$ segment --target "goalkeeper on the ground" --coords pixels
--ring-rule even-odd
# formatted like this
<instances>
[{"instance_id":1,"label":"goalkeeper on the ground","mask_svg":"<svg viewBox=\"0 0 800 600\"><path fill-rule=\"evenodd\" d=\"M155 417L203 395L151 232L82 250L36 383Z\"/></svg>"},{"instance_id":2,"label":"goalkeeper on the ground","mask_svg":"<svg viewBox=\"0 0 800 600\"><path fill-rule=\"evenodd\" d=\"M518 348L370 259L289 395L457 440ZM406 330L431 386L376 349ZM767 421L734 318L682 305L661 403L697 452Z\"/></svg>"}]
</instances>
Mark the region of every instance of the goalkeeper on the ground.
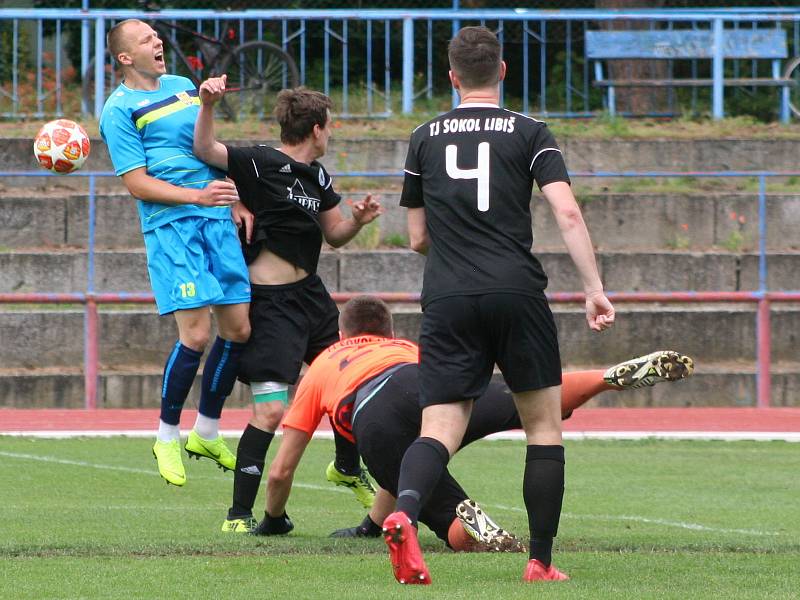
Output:
<instances>
[{"instance_id":1,"label":"goalkeeper on the ground","mask_svg":"<svg viewBox=\"0 0 800 600\"><path fill-rule=\"evenodd\" d=\"M265 519L257 529L263 534L286 534L294 527L285 512L294 474L313 433L326 414L339 434L354 441L369 471L380 487L374 506L359 526L337 530L333 535L340 537L378 537L384 517L393 511L401 460L406 449L418 435L422 412L418 403L418 347L410 341L394 338L391 313L386 304L374 297L362 296L349 301L342 309L339 322L342 339L321 353L308 369L283 420L283 440L269 471ZM454 550L481 551L520 551L524 547L513 535L500 528L467 494L447 469L420 514L420 520ZM568 418L575 409L600 392L641 387L684 378L693 372L693 359L672 351L658 351L606 369L564 373L562 389L562 418ZM503 383L492 382L483 396L476 400L462 446L495 433L520 428L521 424L510 392Z\"/></svg>"}]
</instances>

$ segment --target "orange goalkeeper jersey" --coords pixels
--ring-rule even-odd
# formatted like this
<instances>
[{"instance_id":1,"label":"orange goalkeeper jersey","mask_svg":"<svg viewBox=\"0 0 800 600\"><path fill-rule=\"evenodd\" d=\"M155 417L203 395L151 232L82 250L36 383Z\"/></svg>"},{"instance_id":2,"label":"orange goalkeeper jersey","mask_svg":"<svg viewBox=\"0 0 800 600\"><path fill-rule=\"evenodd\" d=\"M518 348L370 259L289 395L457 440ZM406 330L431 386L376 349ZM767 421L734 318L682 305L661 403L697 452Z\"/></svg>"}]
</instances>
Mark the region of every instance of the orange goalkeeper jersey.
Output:
<instances>
[{"instance_id":1,"label":"orange goalkeeper jersey","mask_svg":"<svg viewBox=\"0 0 800 600\"><path fill-rule=\"evenodd\" d=\"M392 366L405 363L418 363L418 345L406 340L366 335L342 340L323 351L312 363L303 377L283 421L283 426L306 432L310 437L325 414L329 415L333 427L348 440L353 441L351 420L355 393L360 386Z\"/></svg>"}]
</instances>

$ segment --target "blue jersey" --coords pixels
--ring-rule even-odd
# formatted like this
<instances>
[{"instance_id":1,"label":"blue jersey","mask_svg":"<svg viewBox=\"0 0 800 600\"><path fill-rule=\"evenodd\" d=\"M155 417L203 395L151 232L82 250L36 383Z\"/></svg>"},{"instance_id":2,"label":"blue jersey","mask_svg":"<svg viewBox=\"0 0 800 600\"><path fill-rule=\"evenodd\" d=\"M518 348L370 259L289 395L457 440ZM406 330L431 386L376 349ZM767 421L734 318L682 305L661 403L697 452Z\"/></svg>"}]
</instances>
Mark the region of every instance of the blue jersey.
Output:
<instances>
[{"instance_id":1,"label":"blue jersey","mask_svg":"<svg viewBox=\"0 0 800 600\"><path fill-rule=\"evenodd\" d=\"M189 79L172 75L164 75L159 78L160 88L154 91L133 90L121 83L106 101L100 120L100 133L108 148L116 175L120 176L137 168L145 167L148 175L181 187L204 188L213 180L224 177L224 173L200 161L192 152L194 126L200 103L197 89ZM208 207L189 204L167 204L138 200L142 231L146 232L177 219L189 216L197 216L215 219L230 219L230 207Z\"/></svg>"}]
</instances>

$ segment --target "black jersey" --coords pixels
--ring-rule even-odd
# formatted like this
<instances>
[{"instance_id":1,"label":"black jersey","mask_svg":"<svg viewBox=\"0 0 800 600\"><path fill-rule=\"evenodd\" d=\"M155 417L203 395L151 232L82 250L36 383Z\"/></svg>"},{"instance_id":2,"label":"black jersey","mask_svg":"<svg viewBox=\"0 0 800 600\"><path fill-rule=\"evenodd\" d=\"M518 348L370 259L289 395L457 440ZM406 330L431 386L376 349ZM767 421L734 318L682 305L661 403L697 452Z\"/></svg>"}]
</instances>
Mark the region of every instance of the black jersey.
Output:
<instances>
[{"instance_id":1,"label":"black jersey","mask_svg":"<svg viewBox=\"0 0 800 600\"><path fill-rule=\"evenodd\" d=\"M276 149L267 146L239 147L227 146L229 175L235 182L241 201L255 216L251 244L243 243L245 259L248 265L255 260L263 247L310 274L316 273L322 242L322 233L319 223L319 213L329 210L337 206L341 198L333 189L331 177L319 162L314 161L310 164L298 162Z\"/></svg>"},{"instance_id":2,"label":"black jersey","mask_svg":"<svg viewBox=\"0 0 800 600\"><path fill-rule=\"evenodd\" d=\"M544 123L523 115L488 104L465 104L420 126L412 133L405 166L406 173L400 205L409 208L424 207L430 243L425 269L422 299L423 304L444 296L505 292L511 292L542 296L547 284L547 278L538 260L531 254L532 234L530 204L533 181L540 187L552 182L569 180L561 152Z\"/></svg>"}]
</instances>

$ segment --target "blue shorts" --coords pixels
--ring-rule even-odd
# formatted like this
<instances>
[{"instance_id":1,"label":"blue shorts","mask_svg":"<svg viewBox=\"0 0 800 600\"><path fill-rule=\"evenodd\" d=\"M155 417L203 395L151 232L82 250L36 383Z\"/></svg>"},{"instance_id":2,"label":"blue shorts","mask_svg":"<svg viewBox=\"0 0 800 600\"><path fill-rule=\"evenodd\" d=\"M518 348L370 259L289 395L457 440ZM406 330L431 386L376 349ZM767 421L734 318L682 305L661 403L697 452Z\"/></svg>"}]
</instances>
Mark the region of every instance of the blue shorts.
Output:
<instances>
[{"instance_id":1,"label":"blue shorts","mask_svg":"<svg viewBox=\"0 0 800 600\"><path fill-rule=\"evenodd\" d=\"M210 219L192 216L181 218L144 233L149 275L159 314L164 314L203 306L245 303L250 302L250 288L249 277L235 226L230 219Z\"/></svg>"}]
</instances>

